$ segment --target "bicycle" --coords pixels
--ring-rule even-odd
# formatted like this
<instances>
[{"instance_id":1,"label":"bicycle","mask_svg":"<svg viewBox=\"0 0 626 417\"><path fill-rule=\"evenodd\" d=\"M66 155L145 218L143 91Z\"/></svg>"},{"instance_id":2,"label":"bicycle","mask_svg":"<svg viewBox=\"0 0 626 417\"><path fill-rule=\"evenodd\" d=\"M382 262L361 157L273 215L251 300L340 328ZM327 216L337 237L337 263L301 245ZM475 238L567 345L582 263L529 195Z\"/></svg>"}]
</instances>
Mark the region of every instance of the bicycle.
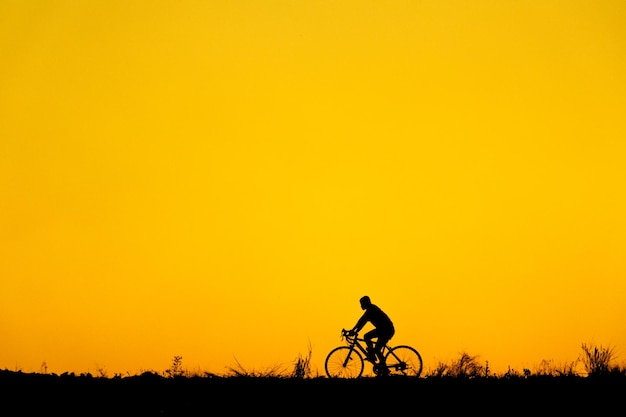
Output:
<instances>
[{"instance_id":1,"label":"bicycle","mask_svg":"<svg viewBox=\"0 0 626 417\"><path fill-rule=\"evenodd\" d=\"M347 346L340 346L331 350L327 356L325 362L325 370L327 375L331 378L358 378L362 376L364 368L364 357L373 364L373 371L376 376L393 375L400 375L418 377L421 375L423 364L421 356L417 350L410 346L402 345L392 347L387 344L383 347L382 351L384 359L384 363L378 363L376 359L372 360L368 358L368 353L367 349L364 345L365 340L349 330L342 329L341 339L347 341Z\"/></svg>"}]
</instances>

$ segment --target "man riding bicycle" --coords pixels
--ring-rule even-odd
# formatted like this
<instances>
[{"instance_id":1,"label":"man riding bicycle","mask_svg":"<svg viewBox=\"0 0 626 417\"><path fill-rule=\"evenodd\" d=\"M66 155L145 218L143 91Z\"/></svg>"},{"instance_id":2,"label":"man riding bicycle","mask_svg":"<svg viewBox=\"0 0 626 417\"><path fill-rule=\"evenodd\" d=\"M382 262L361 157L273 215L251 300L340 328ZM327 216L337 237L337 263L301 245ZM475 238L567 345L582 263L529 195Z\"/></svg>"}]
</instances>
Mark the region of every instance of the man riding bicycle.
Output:
<instances>
[{"instance_id":1,"label":"man riding bicycle","mask_svg":"<svg viewBox=\"0 0 626 417\"><path fill-rule=\"evenodd\" d=\"M384 312L376 305L372 303L369 296L363 296L360 300L361 309L365 310L363 314L352 329L351 332L356 334L369 322L376 328L362 335L368 347L368 359L374 363L378 357L380 363L384 363L384 358L382 354L382 349L393 336L395 332L394 326L388 315ZM376 339L375 344L372 339Z\"/></svg>"}]
</instances>

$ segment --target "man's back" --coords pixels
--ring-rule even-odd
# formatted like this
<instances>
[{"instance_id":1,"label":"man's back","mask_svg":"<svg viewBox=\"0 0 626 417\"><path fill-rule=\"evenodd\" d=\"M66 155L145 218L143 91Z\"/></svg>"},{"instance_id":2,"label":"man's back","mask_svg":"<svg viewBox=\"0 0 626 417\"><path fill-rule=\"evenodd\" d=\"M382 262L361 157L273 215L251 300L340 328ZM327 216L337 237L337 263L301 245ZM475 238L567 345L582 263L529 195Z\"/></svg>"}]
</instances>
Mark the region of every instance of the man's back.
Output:
<instances>
[{"instance_id":1,"label":"man's back","mask_svg":"<svg viewBox=\"0 0 626 417\"><path fill-rule=\"evenodd\" d=\"M377 305L370 304L366 309L360 321L363 325L364 324L369 321L373 326L382 331L386 331L390 332L394 330L394 326L393 323L386 313L381 310Z\"/></svg>"}]
</instances>

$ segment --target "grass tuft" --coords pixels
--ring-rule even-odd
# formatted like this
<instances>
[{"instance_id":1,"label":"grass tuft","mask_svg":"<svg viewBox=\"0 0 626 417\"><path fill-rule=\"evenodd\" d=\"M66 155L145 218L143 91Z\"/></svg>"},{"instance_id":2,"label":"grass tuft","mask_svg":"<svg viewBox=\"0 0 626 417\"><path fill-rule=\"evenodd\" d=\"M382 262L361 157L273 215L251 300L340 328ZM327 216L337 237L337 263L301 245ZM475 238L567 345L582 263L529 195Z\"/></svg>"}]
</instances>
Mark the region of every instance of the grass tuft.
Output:
<instances>
[{"instance_id":1,"label":"grass tuft","mask_svg":"<svg viewBox=\"0 0 626 417\"><path fill-rule=\"evenodd\" d=\"M600 376L609 374L612 370L611 363L615 357L614 347L609 346L605 347L601 345L597 346L593 344L582 343L582 348L583 352L582 361L588 376Z\"/></svg>"},{"instance_id":2,"label":"grass tuft","mask_svg":"<svg viewBox=\"0 0 626 417\"><path fill-rule=\"evenodd\" d=\"M310 367L310 362L312 354L312 348L310 344L309 345L308 353L304 358L300 353L295 361L294 368L291 375L294 378L306 378L310 377L311 372Z\"/></svg>"}]
</instances>

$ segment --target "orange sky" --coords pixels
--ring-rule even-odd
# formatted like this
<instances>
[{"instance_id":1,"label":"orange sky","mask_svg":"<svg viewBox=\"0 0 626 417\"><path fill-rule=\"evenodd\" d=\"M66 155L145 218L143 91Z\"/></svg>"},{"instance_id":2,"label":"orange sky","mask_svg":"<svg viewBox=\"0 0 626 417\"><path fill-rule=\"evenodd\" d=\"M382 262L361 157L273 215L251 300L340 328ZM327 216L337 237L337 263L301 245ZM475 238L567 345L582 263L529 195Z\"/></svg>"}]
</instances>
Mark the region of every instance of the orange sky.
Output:
<instances>
[{"instance_id":1,"label":"orange sky","mask_svg":"<svg viewBox=\"0 0 626 417\"><path fill-rule=\"evenodd\" d=\"M562 364L576 360L583 342L615 346L617 354L626 354L626 199L623 188L626 171L626 4L622 1L318 1L314 2L126 1L0 1L0 295L1 368L40 371L44 361L49 372L106 370L109 374L167 370L174 356L182 356L185 368L220 373L238 362L250 370L286 366L311 347L314 368L322 372L324 356L340 342L340 328L352 326L361 312L357 300L366 293L392 317L398 329L393 343L414 345L423 355L425 370L465 352L481 356L495 372L536 367L543 359Z\"/></svg>"}]
</instances>

